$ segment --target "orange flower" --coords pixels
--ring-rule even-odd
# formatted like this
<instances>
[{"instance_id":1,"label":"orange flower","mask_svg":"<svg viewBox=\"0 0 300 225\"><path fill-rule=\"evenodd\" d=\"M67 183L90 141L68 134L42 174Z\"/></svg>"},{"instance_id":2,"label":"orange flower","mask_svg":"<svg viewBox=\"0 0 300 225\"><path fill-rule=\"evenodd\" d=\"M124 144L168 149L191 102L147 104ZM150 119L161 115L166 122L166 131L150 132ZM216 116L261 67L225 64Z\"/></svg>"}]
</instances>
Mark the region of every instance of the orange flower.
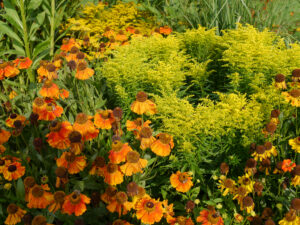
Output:
<instances>
[{"instance_id":1,"label":"orange flower","mask_svg":"<svg viewBox=\"0 0 300 225\"><path fill-rule=\"evenodd\" d=\"M47 223L47 219L43 216L42 215L38 215L34 217L31 223L31 225L54 225L52 224Z\"/></svg>"},{"instance_id":2,"label":"orange flower","mask_svg":"<svg viewBox=\"0 0 300 225\"><path fill-rule=\"evenodd\" d=\"M50 133L46 135L47 139L47 141L51 147L59 149L65 149L69 147L70 145L70 141L68 137L72 130L72 125L67 121L61 122L54 120L50 125Z\"/></svg>"},{"instance_id":3,"label":"orange flower","mask_svg":"<svg viewBox=\"0 0 300 225\"><path fill-rule=\"evenodd\" d=\"M135 151L129 151L127 154L126 159L127 161L124 165L120 166L121 171L127 176L130 176L136 173L140 173L144 172L141 170L146 167L148 162L147 161L146 159L141 159L139 153Z\"/></svg>"},{"instance_id":4,"label":"orange flower","mask_svg":"<svg viewBox=\"0 0 300 225\"><path fill-rule=\"evenodd\" d=\"M56 182L55 187L58 188L59 188L61 185L63 189L64 188L66 183L68 182L68 170L64 167L57 167L55 171L56 177Z\"/></svg>"},{"instance_id":5,"label":"orange flower","mask_svg":"<svg viewBox=\"0 0 300 225\"><path fill-rule=\"evenodd\" d=\"M15 98L15 97L19 95L13 90L12 90L9 95L9 98L10 100Z\"/></svg>"},{"instance_id":6,"label":"orange flower","mask_svg":"<svg viewBox=\"0 0 300 225\"><path fill-rule=\"evenodd\" d=\"M287 171L291 172L294 167L296 167L296 164L294 163L289 159L285 159L284 161L283 159L282 165L282 169L284 172L288 172Z\"/></svg>"},{"instance_id":7,"label":"orange flower","mask_svg":"<svg viewBox=\"0 0 300 225\"><path fill-rule=\"evenodd\" d=\"M79 48L79 44L77 43L76 42L74 38L64 38L62 42L62 45L60 49L63 51L68 52L69 52L74 45L76 47Z\"/></svg>"},{"instance_id":8,"label":"orange flower","mask_svg":"<svg viewBox=\"0 0 300 225\"><path fill-rule=\"evenodd\" d=\"M161 26L159 30L161 34L168 35L172 32L172 29L171 28L167 26L163 26L162 28Z\"/></svg>"},{"instance_id":9,"label":"orange flower","mask_svg":"<svg viewBox=\"0 0 300 225\"><path fill-rule=\"evenodd\" d=\"M152 143L151 148L151 149L156 155L161 156L168 156L170 153L172 148L174 147L173 138L171 135L165 133L161 133L156 136L158 139Z\"/></svg>"},{"instance_id":10,"label":"orange flower","mask_svg":"<svg viewBox=\"0 0 300 225\"><path fill-rule=\"evenodd\" d=\"M164 216L169 224L172 220L173 222L175 218L173 217L174 215L173 208L173 204L168 205L168 200L164 200L162 203Z\"/></svg>"},{"instance_id":11,"label":"orange flower","mask_svg":"<svg viewBox=\"0 0 300 225\"><path fill-rule=\"evenodd\" d=\"M25 167L20 164L22 163L18 162L9 162L11 163L6 163L5 167L3 169L3 173L4 179L9 180L7 181L16 180L21 177L25 174Z\"/></svg>"},{"instance_id":12,"label":"orange flower","mask_svg":"<svg viewBox=\"0 0 300 225\"><path fill-rule=\"evenodd\" d=\"M59 157L56 161L58 167L63 167L67 168L69 173L71 174L75 174L78 173L83 170L86 166L86 157L84 156L76 156L74 153L70 152L63 152L63 153L60 158Z\"/></svg>"},{"instance_id":13,"label":"orange flower","mask_svg":"<svg viewBox=\"0 0 300 225\"><path fill-rule=\"evenodd\" d=\"M98 136L99 130L97 130L90 118L92 118L83 113L79 113L76 117L75 124L74 122L73 129L81 133L83 137L84 140L87 141L95 138Z\"/></svg>"},{"instance_id":14,"label":"orange flower","mask_svg":"<svg viewBox=\"0 0 300 225\"><path fill-rule=\"evenodd\" d=\"M39 92L40 95L44 97L53 98L54 98L58 99L59 97L60 92L58 86L50 80L47 80L45 81L43 86Z\"/></svg>"},{"instance_id":15,"label":"orange flower","mask_svg":"<svg viewBox=\"0 0 300 225\"><path fill-rule=\"evenodd\" d=\"M4 68L5 68L7 63L5 62L1 59L0 60L0 80L3 80L5 77Z\"/></svg>"},{"instance_id":16,"label":"orange flower","mask_svg":"<svg viewBox=\"0 0 300 225\"><path fill-rule=\"evenodd\" d=\"M94 175L103 176L104 174L104 169L106 164L105 163L105 159L103 157L99 156L100 157L97 157L93 163L90 171L89 172L90 175Z\"/></svg>"},{"instance_id":17,"label":"orange flower","mask_svg":"<svg viewBox=\"0 0 300 225\"><path fill-rule=\"evenodd\" d=\"M101 200L107 204L108 204L113 201L115 201L116 198L117 188L116 188L112 186L108 186L105 191L101 196Z\"/></svg>"},{"instance_id":18,"label":"orange flower","mask_svg":"<svg viewBox=\"0 0 300 225\"><path fill-rule=\"evenodd\" d=\"M48 63L46 67L47 71L47 73L46 77L40 77L42 78L38 81L40 82L45 78L49 80L57 79L58 78L57 69L55 65L51 63Z\"/></svg>"},{"instance_id":19,"label":"orange flower","mask_svg":"<svg viewBox=\"0 0 300 225\"><path fill-rule=\"evenodd\" d=\"M141 220L142 223L149 224L155 224L153 223L158 222L162 219L163 215L163 212L162 203L154 199L150 198L142 198L137 202L136 209L136 214L137 218Z\"/></svg>"},{"instance_id":20,"label":"orange flower","mask_svg":"<svg viewBox=\"0 0 300 225\"><path fill-rule=\"evenodd\" d=\"M39 185L35 184L30 190L29 193L27 207L30 208L37 208L42 209L47 207L50 203L53 197L51 193L46 191L49 191L50 189L47 184L45 185Z\"/></svg>"},{"instance_id":21,"label":"orange flower","mask_svg":"<svg viewBox=\"0 0 300 225\"><path fill-rule=\"evenodd\" d=\"M83 62L84 64L85 60L85 54L82 52L78 52L75 57L75 58L71 60L74 60L77 64Z\"/></svg>"},{"instance_id":22,"label":"orange flower","mask_svg":"<svg viewBox=\"0 0 300 225\"><path fill-rule=\"evenodd\" d=\"M56 191L58 192L55 192L53 196L53 200L51 201L49 206L48 208L49 212L55 213L57 211L61 209L64 202L64 199L66 195L65 192L61 191Z\"/></svg>"},{"instance_id":23,"label":"orange flower","mask_svg":"<svg viewBox=\"0 0 300 225\"><path fill-rule=\"evenodd\" d=\"M74 153L76 155L80 154L82 152L84 145L84 141L82 140L82 136L80 132L76 131L71 131L73 132L69 133L68 138L70 142L70 151Z\"/></svg>"},{"instance_id":24,"label":"orange flower","mask_svg":"<svg viewBox=\"0 0 300 225\"><path fill-rule=\"evenodd\" d=\"M0 145L1 145L7 142L9 139L11 135L11 134L10 132L0 128Z\"/></svg>"},{"instance_id":25,"label":"orange flower","mask_svg":"<svg viewBox=\"0 0 300 225\"><path fill-rule=\"evenodd\" d=\"M177 191L181 192L185 192L189 191L193 184L191 180L192 179L190 175L186 172L183 172L177 171L176 174L172 174L170 178L171 185L175 188L176 188Z\"/></svg>"},{"instance_id":26,"label":"orange flower","mask_svg":"<svg viewBox=\"0 0 300 225\"><path fill-rule=\"evenodd\" d=\"M300 107L300 90L298 89L294 89L289 92L282 92L282 95L285 96L286 101L291 102L292 107L293 106Z\"/></svg>"},{"instance_id":27,"label":"orange flower","mask_svg":"<svg viewBox=\"0 0 300 225\"><path fill-rule=\"evenodd\" d=\"M176 224L185 225L194 225L194 223L191 218L187 218L182 216L178 216L178 217L170 219L168 222L170 225L178 225Z\"/></svg>"},{"instance_id":28,"label":"orange flower","mask_svg":"<svg viewBox=\"0 0 300 225\"><path fill-rule=\"evenodd\" d=\"M37 70L37 73L39 77L39 83L43 78L47 77L48 73L47 67L48 63L48 61L42 60L40 62L40 66Z\"/></svg>"},{"instance_id":29,"label":"orange flower","mask_svg":"<svg viewBox=\"0 0 300 225\"><path fill-rule=\"evenodd\" d=\"M112 225L133 225L128 222L124 220L118 219L114 221Z\"/></svg>"},{"instance_id":30,"label":"orange flower","mask_svg":"<svg viewBox=\"0 0 300 225\"><path fill-rule=\"evenodd\" d=\"M156 104L150 100L148 100L148 97L146 93L144 92L138 92L138 94L136 96L136 101L133 102L131 106L131 111L140 115L145 114L143 113L148 113L152 115L156 113Z\"/></svg>"},{"instance_id":31,"label":"orange flower","mask_svg":"<svg viewBox=\"0 0 300 225\"><path fill-rule=\"evenodd\" d=\"M145 148L150 148L153 143L154 143L156 139L152 136L152 130L151 128L146 126L147 127L143 127L139 133L139 138L141 142L140 147L143 150L147 149Z\"/></svg>"},{"instance_id":32,"label":"orange flower","mask_svg":"<svg viewBox=\"0 0 300 225\"><path fill-rule=\"evenodd\" d=\"M42 110L38 113L39 115L39 120L43 120L50 121L54 120L58 117L60 117L63 112L63 108L60 106L59 106L52 102L48 102L50 103L47 103L44 110ZM43 109L43 106L42 107Z\"/></svg>"},{"instance_id":33,"label":"orange flower","mask_svg":"<svg viewBox=\"0 0 300 225\"><path fill-rule=\"evenodd\" d=\"M65 89L60 89L59 94L60 98L64 100L65 99L69 97L69 91L68 91Z\"/></svg>"},{"instance_id":34,"label":"orange flower","mask_svg":"<svg viewBox=\"0 0 300 225\"><path fill-rule=\"evenodd\" d=\"M117 164L122 163L120 162L125 162L127 154L130 151L132 151L131 147L126 143L124 144L117 140L112 143L112 148L109 153L109 158L112 163Z\"/></svg>"},{"instance_id":35,"label":"orange flower","mask_svg":"<svg viewBox=\"0 0 300 225\"><path fill-rule=\"evenodd\" d=\"M126 31L131 34L134 34L135 32L135 28L134 27L130 27L130 26L126 28Z\"/></svg>"},{"instance_id":36,"label":"orange flower","mask_svg":"<svg viewBox=\"0 0 300 225\"><path fill-rule=\"evenodd\" d=\"M22 125L23 123L24 125L25 120L26 122L26 117L24 116L13 113L14 114L10 114L9 118L6 119L6 124L8 127L15 128L14 122L15 123L16 121L20 121Z\"/></svg>"},{"instance_id":37,"label":"orange flower","mask_svg":"<svg viewBox=\"0 0 300 225\"><path fill-rule=\"evenodd\" d=\"M148 120L144 122L143 122L142 118L137 118L136 120L132 121L127 120L126 125L128 131L133 131L133 133L138 140L140 138L139 133L143 127L149 127L149 124L152 122Z\"/></svg>"},{"instance_id":38,"label":"orange flower","mask_svg":"<svg viewBox=\"0 0 300 225\"><path fill-rule=\"evenodd\" d=\"M88 79L94 75L94 70L90 68L87 67L87 63L85 62L80 62L77 67L77 73L76 71L75 77L80 80L84 80Z\"/></svg>"},{"instance_id":39,"label":"orange flower","mask_svg":"<svg viewBox=\"0 0 300 225\"><path fill-rule=\"evenodd\" d=\"M128 40L128 38L121 29L116 36L115 39L115 40L120 42L124 42Z\"/></svg>"},{"instance_id":40,"label":"orange flower","mask_svg":"<svg viewBox=\"0 0 300 225\"><path fill-rule=\"evenodd\" d=\"M94 124L95 124L97 128L106 129L111 129L112 125L112 124L115 120L115 119L113 115L112 110L102 110L97 113L96 114L94 120Z\"/></svg>"},{"instance_id":41,"label":"orange flower","mask_svg":"<svg viewBox=\"0 0 300 225\"><path fill-rule=\"evenodd\" d=\"M214 209L212 210L207 210L205 209L200 212L200 216L198 216L196 220L197 222L201 222L201 224L206 225L224 225L223 219L222 218Z\"/></svg>"},{"instance_id":42,"label":"orange flower","mask_svg":"<svg viewBox=\"0 0 300 225\"><path fill-rule=\"evenodd\" d=\"M0 145L0 154L4 153L6 150L6 148L2 145Z\"/></svg>"},{"instance_id":43,"label":"orange flower","mask_svg":"<svg viewBox=\"0 0 300 225\"><path fill-rule=\"evenodd\" d=\"M29 194L31 188L36 184L35 179L31 176L27 176L27 178L26 176L24 180L25 194L25 201L28 202Z\"/></svg>"},{"instance_id":44,"label":"orange flower","mask_svg":"<svg viewBox=\"0 0 300 225\"><path fill-rule=\"evenodd\" d=\"M43 98L38 97L34 99L33 104L32 110L33 112L34 113L39 115L43 113L44 110L45 112L46 108L46 103Z\"/></svg>"},{"instance_id":45,"label":"orange flower","mask_svg":"<svg viewBox=\"0 0 300 225\"><path fill-rule=\"evenodd\" d=\"M75 216L79 216L83 214L86 210L86 204L89 204L90 202L90 198L85 195L80 193L79 191L74 191L74 192L67 196L66 195L65 201L63 205L63 211L70 215L74 213L75 213Z\"/></svg>"},{"instance_id":46,"label":"orange flower","mask_svg":"<svg viewBox=\"0 0 300 225\"><path fill-rule=\"evenodd\" d=\"M13 61L18 68L19 69L25 69L29 68L32 64L32 59L31 61L28 57L24 57L22 56L20 57L19 57L15 60Z\"/></svg>"},{"instance_id":47,"label":"orange flower","mask_svg":"<svg viewBox=\"0 0 300 225\"><path fill-rule=\"evenodd\" d=\"M113 30L108 27L107 28L106 26L105 31L103 34L104 37L110 38L114 36L115 36L115 34L114 30Z\"/></svg>"},{"instance_id":48,"label":"orange flower","mask_svg":"<svg viewBox=\"0 0 300 225\"><path fill-rule=\"evenodd\" d=\"M78 48L74 46L73 46L70 51L69 55L68 55L65 57L67 61L67 62L74 61L76 62L76 57L79 52L80 52Z\"/></svg>"},{"instance_id":49,"label":"orange flower","mask_svg":"<svg viewBox=\"0 0 300 225\"><path fill-rule=\"evenodd\" d=\"M14 65L12 62L3 62L5 63L0 64L0 78L4 76L10 78L17 76L20 72Z\"/></svg>"},{"instance_id":50,"label":"orange flower","mask_svg":"<svg viewBox=\"0 0 300 225\"><path fill-rule=\"evenodd\" d=\"M7 225L14 225L20 222L21 222L21 220L27 211L23 210L15 204L12 203L8 205L7 210L8 216L5 221L4 223Z\"/></svg>"},{"instance_id":51,"label":"orange flower","mask_svg":"<svg viewBox=\"0 0 300 225\"><path fill-rule=\"evenodd\" d=\"M118 165L110 163L108 163L108 164L104 169L103 171L104 175L104 180L107 184L111 185L115 185L120 184L123 182L123 176L125 176L121 173Z\"/></svg>"},{"instance_id":52,"label":"orange flower","mask_svg":"<svg viewBox=\"0 0 300 225\"><path fill-rule=\"evenodd\" d=\"M120 218L121 215L126 215L128 211L130 211L131 210L133 206L132 202L128 202L128 197L126 193L124 192L117 192L115 198L116 196L115 200L111 201L110 200L109 206L108 204L106 208L112 213L114 212L118 212Z\"/></svg>"}]
</instances>

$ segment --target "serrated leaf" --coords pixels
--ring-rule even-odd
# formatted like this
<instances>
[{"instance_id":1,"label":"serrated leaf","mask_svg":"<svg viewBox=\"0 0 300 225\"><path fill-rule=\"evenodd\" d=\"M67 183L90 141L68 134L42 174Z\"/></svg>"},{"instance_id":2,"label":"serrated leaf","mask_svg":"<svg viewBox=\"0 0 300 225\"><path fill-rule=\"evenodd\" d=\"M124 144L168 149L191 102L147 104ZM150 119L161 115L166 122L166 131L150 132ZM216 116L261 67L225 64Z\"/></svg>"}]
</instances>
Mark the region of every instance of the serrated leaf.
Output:
<instances>
[{"instance_id":1,"label":"serrated leaf","mask_svg":"<svg viewBox=\"0 0 300 225\"><path fill-rule=\"evenodd\" d=\"M16 193L16 195L19 200L23 200L25 196L25 191L23 181L20 177L17 182Z\"/></svg>"}]
</instances>

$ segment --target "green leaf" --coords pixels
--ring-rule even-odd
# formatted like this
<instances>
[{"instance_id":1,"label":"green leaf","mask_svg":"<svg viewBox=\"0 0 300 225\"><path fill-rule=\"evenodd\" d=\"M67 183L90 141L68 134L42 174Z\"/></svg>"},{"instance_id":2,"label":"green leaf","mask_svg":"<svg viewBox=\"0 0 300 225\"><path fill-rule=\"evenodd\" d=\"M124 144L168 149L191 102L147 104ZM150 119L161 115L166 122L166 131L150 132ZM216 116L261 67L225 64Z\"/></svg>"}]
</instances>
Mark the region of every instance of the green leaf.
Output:
<instances>
[{"instance_id":1,"label":"green leaf","mask_svg":"<svg viewBox=\"0 0 300 225\"><path fill-rule=\"evenodd\" d=\"M42 51L46 50L49 46L50 42L49 40L44 40L46 41L41 42L37 45L35 47L33 51L33 58L36 58Z\"/></svg>"},{"instance_id":2,"label":"green leaf","mask_svg":"<svg viewBox=\"0 0 300 225\"><path fill-rule=\"evenodd\" d=\"M44 12L42 12L38 14L36 18L37 21L39 25L42 25L44 22L46 13Z\"/></svg>"},{"instance_id":3,"label":"green leaf","mask_svg":"<svg viewBox=\"0 0 300 225\"><path fill-rule=\"evenodd\" d=\"M35 10L36 9L40 6L43 1L44 0L30 0L29 4L28 5L28 10Z\"/></svg>"},{"instance_id":4,"label":"green leaf","mask_svg":"<svg viewBox=\"0 0 300 225\"><path fill-rule=\"evenodd\" d=\"M25 196L25 191L23 181L20 177L17 182L16 195L19 200L23 200Z\"/></svg>"},{"instance_id":5,"label":"green leaf","mask_svg":"<svg viewBox=\"0 0 300 225\"><path fill-rule=\"evenodd\" d=\"M23 25L21 21L18 13L15 9L15 8L11 3L10 1L6 0L3 1L4 5L4 8L6 12L6 18L14 27L18 29L21 34L23 34Z\"/></svg>"},{"instance_id":6,"label":"green leaf","mask_svg":"<svg viewBox=\"0 0 300 225\"><path fill-rule=\"evenodd\" d=\"M20 45L24 46L23 42L22 41L18 35L6 24L4 22L0 21L0 33L5 33L3 34L9 35L7 36L13 39Z\"/></svg>"}]
</instances>

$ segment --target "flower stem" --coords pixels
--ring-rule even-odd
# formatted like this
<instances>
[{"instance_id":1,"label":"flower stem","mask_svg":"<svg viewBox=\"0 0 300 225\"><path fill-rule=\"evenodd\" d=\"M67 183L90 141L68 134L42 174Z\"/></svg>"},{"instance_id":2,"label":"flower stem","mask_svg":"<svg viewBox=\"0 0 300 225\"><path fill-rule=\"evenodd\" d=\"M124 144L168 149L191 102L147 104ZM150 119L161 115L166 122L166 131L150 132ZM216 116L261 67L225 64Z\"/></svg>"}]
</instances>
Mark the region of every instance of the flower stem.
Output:
<instances>
[{"instance_id":1,"label":"flower stem","mask_svg":"<svg viewBox=\"0 0 300 225\"><path fill-rule=\"evenodd\" d=\"M24 38L25 52L27 57L31 59L30 48L29 43L27 30L26 17L25 13L24 0L20 0L20 6L21 16L23 28ZM32 72L32 69L30 68L28 68L27 71L30 82L34 82L35 80L35 78Z\"/></svg>"},{"instance_id":2,"label":"flower stem","mask_svg":"<svg viewBox=\"0 0 300 225\"><path fill-rule=\"evenodd\" d=\"M50 56L52 57L54 53L54 40L55 24L55 0L52 0L51 3L51 22L50 26L51 24L50 30L51 28L50 33Z\"/></svg>"}]
</instances>

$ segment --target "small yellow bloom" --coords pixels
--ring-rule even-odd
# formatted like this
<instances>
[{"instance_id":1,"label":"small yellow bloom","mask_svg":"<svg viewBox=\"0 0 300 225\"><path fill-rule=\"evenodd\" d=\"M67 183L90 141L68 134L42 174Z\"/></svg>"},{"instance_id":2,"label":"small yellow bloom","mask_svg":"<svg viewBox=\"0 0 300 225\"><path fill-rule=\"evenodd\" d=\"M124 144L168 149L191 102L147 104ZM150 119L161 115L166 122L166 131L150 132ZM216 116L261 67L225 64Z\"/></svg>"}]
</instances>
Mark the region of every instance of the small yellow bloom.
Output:
<instances>
[{"instance_id":1,"label":"small yellow bloom","mask_svg":"<svg viewBox=\"0 0 300 225\"><path fill-rule=\"evenodd\" d=\"M9 190L11 189L12 184L11 183L7 183L4 185L4 189Z\"/></svg>"},{"instance_id":2,"label":"small yellow bloom","mask_svg":"<svg viewBox=\"0 0 300 225\"><path fill-rule=\"evenodd\" d=\"M16 97L17 95L17 93L13 90L12 90L9 95L9 98L10 100Z\"/></svg>"}]
</instances>

